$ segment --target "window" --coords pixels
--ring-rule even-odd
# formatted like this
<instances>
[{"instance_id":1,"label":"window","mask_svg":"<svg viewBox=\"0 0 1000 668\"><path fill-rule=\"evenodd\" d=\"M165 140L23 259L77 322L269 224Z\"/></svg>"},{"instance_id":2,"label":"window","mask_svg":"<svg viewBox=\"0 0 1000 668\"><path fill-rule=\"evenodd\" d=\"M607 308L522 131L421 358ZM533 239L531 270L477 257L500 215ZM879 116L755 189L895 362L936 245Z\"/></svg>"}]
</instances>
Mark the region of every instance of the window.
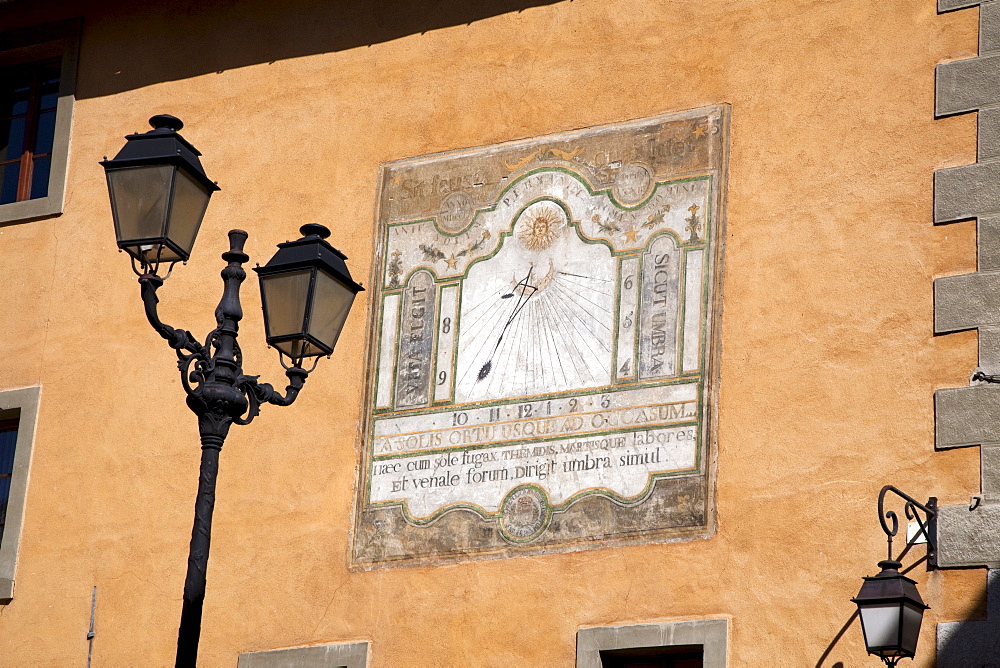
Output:
<instances>
[{"instance_id":1,"label":"window","mask_svg":"<svg viewBox=\"0 0 1000 668\"><path fill-rule=\"evenodd\" d=\"M10 602L13 597L15 568L24 512L24 506L40 390L37 386L18 390L0 391L0 603Z\"/></svg>"},{"instance_id":2,"label":"window","mask_svg":"<svg viewBox=\"0 0 1000 668\"><path fill-rule=\"evenodd\" d=\"M61 64L61 57L12 67L0 68L0 81L4 87L0 91L0 205L47 196L52 154Z\"/></svg>"},{"instance_id":3,"label":"window","mask_svg":"<svg viewBox=\"0 0 1000 668\"><path fill-rule=\"evenodd\" d=\"M68 21L0 34L0 224L36 219L61 214L63 206L73 109L80 21Z\"/></svg>"},{"instance_id":4,"label":"window","mask_svg":"<svg viewBox=\"0 0 1000 668\"><path fill-rule=\"evenodd\" d=\"M703 650L701 646L675 646L671 647L639 648L600 651L600 657L602 664L602 668L703 668Z\"/></svg>"}]
</instances>

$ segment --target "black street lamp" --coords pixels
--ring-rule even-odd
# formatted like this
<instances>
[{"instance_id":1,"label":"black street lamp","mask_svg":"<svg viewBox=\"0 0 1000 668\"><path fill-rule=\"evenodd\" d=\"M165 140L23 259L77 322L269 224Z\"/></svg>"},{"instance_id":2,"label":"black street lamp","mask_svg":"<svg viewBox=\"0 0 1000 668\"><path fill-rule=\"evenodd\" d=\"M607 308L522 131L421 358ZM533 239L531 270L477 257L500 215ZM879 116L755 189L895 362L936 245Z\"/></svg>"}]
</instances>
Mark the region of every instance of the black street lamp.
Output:
<instances>
[{"instance_id":1,"label":"black street lamp","mask_svg":"<svg viewBox=\"0 0 1000 668\"><path fill-rule=\"evenodd\" d=\"M201 344L190 332L169 327L158 319L156 292L166 279L157 273L161 264L188 260L212 191L220 189L205 176L196 149L176 132L184 125L173 116L159 115L150 119L153 131L126 136L127 144L113 160L104 159L119 249L131 255L133 270L138 274L147 320L176 352L187 405L197 415L202 449L199 483L185 585L175 666L185 668L196 665L205 589L219 453L232 424L248 425L265 403L287 407L294 401L312 369L302 368L305 358L331 355L360 284L353 281L344 261L346 257L325 241L330 231L320 225L304 225L301 239L283 244L268 264L257 269L265 302L264 312L268 343L277 348L289 382L284 396L253 376L243 374L241 350L237 342L239 322L243 315L239 292L246 275L242 265L250 259L242 250L248 235L242 230L229 231L230 249L221 256L228 263L221 273L224 283L223 296L215 312L217 325Z\"/></svg>"},{"instance_id":2,"label":"black street lamp","mask_svg":"<svg viewBox=\"0 0 1000 668\"><path fill-rule=\"evenodd\" d=\"M892 486L886 485L880 492L878 505L880 522L888 538L888 558L878 563L881 571L877 576L866 577L859 593L852 601L858 606L867 652L880 658L889 667L895 666L901 658L914 658L924 611L929 608L922 600L916 586L916 582L900 573L901 560L919 538L925 537L928 545L928 560L933 567L935 559L935 535L936 499L932 496L925 506ZM919 530L896 559L892 558L892 538L898 533L899 524L896 512L883 510L885 494L890 491L904 499L906 519L918 521Z\"/></svg>"}]
</instances>

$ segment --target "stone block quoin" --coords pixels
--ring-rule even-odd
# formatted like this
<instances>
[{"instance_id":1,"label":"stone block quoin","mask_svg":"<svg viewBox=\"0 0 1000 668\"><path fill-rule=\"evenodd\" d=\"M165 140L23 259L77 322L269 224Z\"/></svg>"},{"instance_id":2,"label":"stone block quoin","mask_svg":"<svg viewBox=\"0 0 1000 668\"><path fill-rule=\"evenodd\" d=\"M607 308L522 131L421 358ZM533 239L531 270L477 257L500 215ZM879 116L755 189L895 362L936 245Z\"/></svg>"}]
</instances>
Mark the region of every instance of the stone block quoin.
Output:
<instances>
[{"instance_id":1,"label":"stone block quoin","mask_svg":"<svg viewBox=\"0 0 1000 668\"><path fill-rule=\"evenodd\" d=\"M933 223L937 224L973 219L977 222L977 272L934 280L934 332L940 334L976 328L979 336L978 370L990 376L1000 376L1000 0L938 0L939 13L979 6L979 56L937 65L935 80L935 112L939 116L978 111L977 163L935 171ZM970 380L970 386L938 390L935 394L935 445L938 449L979 445L981 460L981 494L968 505L940 507L937 522L937 560L940 567L988 567L986 620L938 623L937 631L937 666L991 665L1000 654L1000 570L1000 488L1000 384Z\"/></svg>"},{"instance_id":2,"label":"stone block quoin","mask_svg":"<svg viewBox=\"0 0 1000 668\"><path fill-rule=\"evenodd\" d=\"M937 170L934 176L934 224L976 219L977 226L977 272L934 280L934 332L940 334L977 328L979 335L979 371L991 376L1000 376L1000 0L938 0L939 12L979 6L979 56L936 66L936 116L943 116L978 111L977 161L973 164ZM969 506L944 507L939 517L939 566L1000 566L1000 532L983 532L984 527L1000 526L1000 385L971 379L968 387L942 389L935 393L935 445L939 449L980 445L981 458L981 496Z\"/></svg>"}]
</instances>

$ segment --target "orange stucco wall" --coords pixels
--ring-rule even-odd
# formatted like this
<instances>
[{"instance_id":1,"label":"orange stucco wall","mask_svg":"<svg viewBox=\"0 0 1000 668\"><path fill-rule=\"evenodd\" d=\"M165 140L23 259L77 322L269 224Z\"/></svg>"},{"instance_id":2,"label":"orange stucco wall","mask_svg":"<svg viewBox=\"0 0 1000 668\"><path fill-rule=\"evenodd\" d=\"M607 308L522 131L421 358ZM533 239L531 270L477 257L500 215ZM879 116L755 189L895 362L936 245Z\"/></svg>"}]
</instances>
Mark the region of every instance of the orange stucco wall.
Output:
<instances>
[{"instance_id":1,"label":"orange stucco wall","mask_svg":"<svg viewBox=\"0 0 1000 668\"><path fill-rule=\"evenodd\" d=\"M362 293L332 360L322 362L291 409L267 408L251 427L233 429L223 451L201 649L203 666L234 666L239 652L360 639L371 640L370 666L573 666L579 627L722 616L730 617L730 666L868 665L857 621L838 639L855 606L849 601L885 550L874 503L883 483L953 505L978 492L978 449L934 452L932 391L965 384L976 363L975 332L933 337L931 280L975 269L974 225L932 226L932 170L975 161L975 117L933 118L933 69L937 62L976 55L976 10L937 15L934 0L676 0L562 1L437 28L450 4L379 2L356 38L315 49L325 31L349 34L329 5L341 4L347 21L368 11L366 3L290 3L278 17L273 3L104 3L95 1L0 5L0 31L81 15L84 19L65 213L59 218L0 226L0 389L43 386L13 602L0 608L0 666L69 666L85 662L92 586L98 586L94 666L171 665L199 463L196 422L184 405L172 353L145 323L135 278L116 248L100 160L157 111L180 116L210 175L224 188L212 201L191 262L178 268L160 292L163 320L201 335L213 326L227 229L246 228L252 260L262 262L305 221L326 223L358 279L369 283L378 165L385 161L722 103L732 104L721 336L716 535L711 539L432 566L349 571L347 565L364 375L366 301ZM927 571L912 570L929 605L916 666L933 665L934 623L981 615L985 570ZM282 386L281 368L263 342L258 287L250 280L244 287L243 345L246 370ZM423 4L431 30L378 30L395 19L419 29Z\"/></svg>"}]
</instances>

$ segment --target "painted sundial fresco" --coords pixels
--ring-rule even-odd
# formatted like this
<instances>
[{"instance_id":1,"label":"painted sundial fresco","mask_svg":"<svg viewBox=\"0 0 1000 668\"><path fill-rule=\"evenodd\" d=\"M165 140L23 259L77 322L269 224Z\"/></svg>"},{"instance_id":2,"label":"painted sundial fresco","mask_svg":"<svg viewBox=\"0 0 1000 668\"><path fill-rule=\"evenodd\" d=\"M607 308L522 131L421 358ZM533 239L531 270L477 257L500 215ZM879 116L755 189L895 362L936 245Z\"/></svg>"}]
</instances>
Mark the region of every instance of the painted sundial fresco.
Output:
<instances>
[{"instance_id":1,"label":"painted sundial fresco","mask_svg":"<svg viewBox=\"0 0 1000 668\"><path fill-rule=\"evenodd\" d=\"M711 531L715 325L729 108L718 106L535 139L398 161L383 166L380 187L368 385L364 431L364 458L353 543L354 564L375 565L423 559L595 547L611 542L657 540L703 535Z\"/></svg>"}]
</instances>

